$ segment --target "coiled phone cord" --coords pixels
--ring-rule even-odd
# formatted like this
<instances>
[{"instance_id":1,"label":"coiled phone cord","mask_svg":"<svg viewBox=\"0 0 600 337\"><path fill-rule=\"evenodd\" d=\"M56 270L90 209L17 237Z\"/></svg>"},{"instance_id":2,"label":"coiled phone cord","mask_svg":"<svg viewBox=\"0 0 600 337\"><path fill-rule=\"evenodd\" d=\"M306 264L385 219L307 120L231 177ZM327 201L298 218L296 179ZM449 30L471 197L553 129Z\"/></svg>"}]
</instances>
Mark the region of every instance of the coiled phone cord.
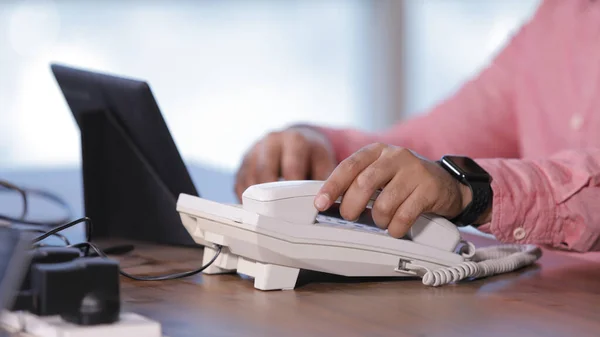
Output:
<instances>
[{"instance_id":1,"label":"coiled phone cord","mask_svg":"<svg viewBox=\"0 0 600 337\"><path fill-rule=\"evenodd\" d=\"M472 243L468 243L469 248L469 252L463 254L468 260L452 267L445 267L435 270L431 270L425 267L411 264L407 264L404 268L423 273L422 278L423 285L434 286L434 287L460 281L469 278L480 278L514 271L532 264L542 256L542 252L540 248L534 245L503 245L484 247L476 249Z\"/></svg>"}]
</instances>

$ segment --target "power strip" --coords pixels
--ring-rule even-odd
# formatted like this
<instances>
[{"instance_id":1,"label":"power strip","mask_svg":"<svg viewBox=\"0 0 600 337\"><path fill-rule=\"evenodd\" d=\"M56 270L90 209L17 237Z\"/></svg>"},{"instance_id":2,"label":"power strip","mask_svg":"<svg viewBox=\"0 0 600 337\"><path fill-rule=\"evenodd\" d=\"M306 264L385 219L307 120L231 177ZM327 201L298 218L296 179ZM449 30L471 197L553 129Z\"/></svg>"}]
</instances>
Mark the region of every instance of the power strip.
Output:
<instances>
[{"instance_id":1,"label":"power strip","mask_svg":"<svg viewBox=\"0 0 600 337\"><path fill-rule=\"evenodd\" d=\"M132 336L147 337L163 337L160 323L149 319L134 313L122 313L119 321L113 324L90 326L81 326L64 321L58 316L41 317L25 312L3 312L0 318L1 324L8 330L12 332L20 332L32 337L128 337Z\"/></svg>"}]
</instances>

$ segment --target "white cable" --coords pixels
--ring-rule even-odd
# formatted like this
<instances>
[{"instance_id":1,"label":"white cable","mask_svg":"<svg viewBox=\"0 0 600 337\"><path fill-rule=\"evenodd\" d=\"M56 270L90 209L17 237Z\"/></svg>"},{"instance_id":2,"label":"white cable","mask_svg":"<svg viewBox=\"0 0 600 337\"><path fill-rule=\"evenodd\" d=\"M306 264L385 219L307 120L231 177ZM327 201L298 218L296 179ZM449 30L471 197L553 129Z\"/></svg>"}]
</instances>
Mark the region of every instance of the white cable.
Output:
<instances>
[{"instance_id":1,"label":"white cable","mask_svg":"<svg viewBox=\"0 0 600 337\"><path fill-rule=\"evenodd\" d=\"M424 272L422 279L423 284L430 286L438 286L460 281L467 278L480 278L505 273L511 272L532 264L541 257L542 253L540 248L534 245L504 245L485 247L474 250L474 246L469 242L469 253L462 253L468 259L461 264L451 267L445 267L433 271L421 266L411 265L406 266L412 270Z\"/></svg>"}]
</instances>

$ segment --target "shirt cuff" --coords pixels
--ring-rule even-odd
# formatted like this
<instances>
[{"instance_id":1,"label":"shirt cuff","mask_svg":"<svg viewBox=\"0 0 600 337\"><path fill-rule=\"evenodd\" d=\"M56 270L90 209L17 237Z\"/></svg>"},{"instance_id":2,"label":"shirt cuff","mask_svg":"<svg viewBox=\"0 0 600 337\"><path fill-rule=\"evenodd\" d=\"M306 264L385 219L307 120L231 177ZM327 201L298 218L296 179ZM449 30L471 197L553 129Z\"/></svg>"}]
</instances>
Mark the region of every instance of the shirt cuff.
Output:
<instances>
[{"instance_id":1,"label":"shirt cuff","mask_svg":"<svg viewBox=\"0 0 600 337\"><path fill-rule=\"evenodd\" d=\"M511 159L486 159L477 161L492 177L493 203L491 221L478 227L480 231L494 235L500 241L506 243L532 244L556 246L561 244L560 239L560 230L556 221L556 205L552 193L547 186L545 179L535 166Z\"/></svg>"}]
</instances>

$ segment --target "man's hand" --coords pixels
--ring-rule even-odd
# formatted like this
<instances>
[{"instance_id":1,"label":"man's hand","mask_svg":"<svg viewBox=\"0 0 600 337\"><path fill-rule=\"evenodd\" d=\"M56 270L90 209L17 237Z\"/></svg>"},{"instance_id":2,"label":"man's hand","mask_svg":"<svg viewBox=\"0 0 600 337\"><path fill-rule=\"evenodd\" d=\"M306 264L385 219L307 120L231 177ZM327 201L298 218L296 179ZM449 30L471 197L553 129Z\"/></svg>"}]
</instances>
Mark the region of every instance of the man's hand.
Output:
<instances>
[{"instance_id":1,"label":"man's hand","mask_svg":"<svg viewBox=\"0 0 600 337\"><path fill-rule=\"evenodd\" d=\"M315 200L315 206L321 211L327 210L339 196L343 195L340 211L341 216L348 220L356 220L364 210L371 197L378 189L383 189L373 205L371 214L378 227L386 229L392 237L402 238L422 213L431 213L450 218L457 216L471 201L471 192L469 187L460 183L436 163L423 159L406 149L382 144L373 144L363 148L340 163L325 182Z\"/></svg>"},{"instance_id":2,"label":"man's hand","mask_svg":"<svg viewBox=\"0 0 600 337\"><path fill-rule=\"evenodd\" d=\"M330 145L325 137L317 131L306 127L293 127L282 131L273 132L257 142L246 154L236 176L235 191L237 196L240 201L242 194L249 186L260 183L276 181L280 178L287 180L302 180L306 179L325 180L333 170L336 164L334 155Z\"/></svg>"}]
</instances>

